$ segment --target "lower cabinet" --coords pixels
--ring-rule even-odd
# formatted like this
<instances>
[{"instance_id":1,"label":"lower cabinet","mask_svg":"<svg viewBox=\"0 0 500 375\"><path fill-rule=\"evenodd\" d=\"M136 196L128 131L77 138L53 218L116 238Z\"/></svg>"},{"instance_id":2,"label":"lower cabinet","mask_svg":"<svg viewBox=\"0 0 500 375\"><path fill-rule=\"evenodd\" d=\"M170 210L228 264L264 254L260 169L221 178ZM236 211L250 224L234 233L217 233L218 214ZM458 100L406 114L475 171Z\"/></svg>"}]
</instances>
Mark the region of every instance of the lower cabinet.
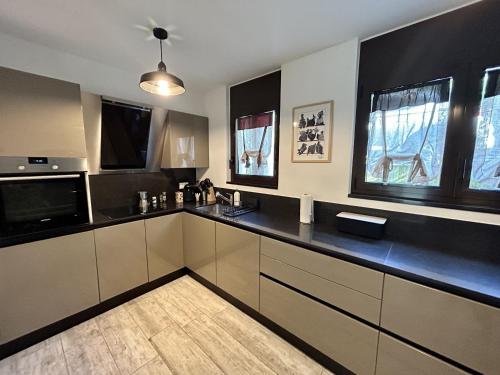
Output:
<instances>
[{"instance_id":1,"label":"lower cabinet","mask_svg":"<svg viewBox=\"0 0 500 375\"><path fill-rule=\"evenodd\" d=\"M4 343L90 307L99 303L99 298L94 241L94 235L92 231L84 232L0 249L0 344Z\"/></svg>"},{"instance_id":2,"label":"lower cabinet","mask_svg":"<svg viewBox=\"0 0 500 375\"><path fill-rule=\"evenodd\" d=\"M217 284L216 260L215 249L215 222L192 214L183 213L183 232L184 254L184 263L190 270L198 274L213 284Z\"/></svg>"},{"instance_id":3,"label":"lower cabinet","mask_svg":"<svg viewBox=\"0 0 500 375\"><path fill-rule=\"evenodd\" d=\"M184 266L183 251L183 239L182 214L178 213L149 219L145 220L146 238L149 281L157 279L163 276L180 269Z\"/></svg>"},{"instance_id":4,"label":"lower cabinet","mask_svg":"<svg viewBox=\"0 0 500 375\"><path fill-rule=\"evenodd\" d=\"M216 250L217 272L217 286L224 290L242 302L257 310L259 309L259 268L260 236L256 234L220 223L216 223Z\"/></svg>"},{"instance_id":5,"label":"lower cabinet","mask_svg":"<svg viewBox=\"0 0 500 375\"><path fill-rule=\"evenodd\" d=\"M132 222L100 228L95 230L95 240L99 281L100 299L103 301L147 282L148 277L146 251L145 228L144 220L141 220Z\"/></svg>"},{"instance_id":6,"label":"lower cabinet","mask_svg":"<svg viewBox=\"0 0 500 375\"><path fill-rule=\"evenodd\" d=\"M270 280L261 276L260 281L260 312L271 320L352 371L357 374L374 374L377 351L378 331L324 305Z\"/></svg>"},{"instance_id":7,"label":"lower cabinet","mask_svg":"<svg viewBox=\"0 0 500 375\"><path fill-rule=\"evenodd\" d=\"M466 375L467 373L426 353L425 353L381 332L379 340L376 375L398 375L403 374L426 375L436 374L443 375Z\"/></svg>"},{"instance_id":8,"label":"lower cabinet","mask_svg":"<svg viewBox=\"0 0 500 375\"><path fill-rule=\"evenodd\" d=\"M398 335L484 374L498 374L500 367L500 309L486 305L386 274L384 289L381 319L381 326Z\"/></svg>"}]
</instances>

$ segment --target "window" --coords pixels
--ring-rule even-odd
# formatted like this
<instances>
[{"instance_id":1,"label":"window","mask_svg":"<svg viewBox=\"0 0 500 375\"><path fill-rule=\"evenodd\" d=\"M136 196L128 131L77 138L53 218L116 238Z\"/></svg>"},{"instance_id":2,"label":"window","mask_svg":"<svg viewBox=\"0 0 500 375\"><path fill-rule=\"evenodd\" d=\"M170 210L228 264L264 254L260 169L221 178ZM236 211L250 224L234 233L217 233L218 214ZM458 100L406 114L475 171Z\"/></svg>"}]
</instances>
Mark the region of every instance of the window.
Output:
<instances>
[{"instance_id":1,"label":"window","mask_svg":"<svg viewBox=\"0 0 500 375\"><path fill-rule=\"evenodd\" d=\"M275 110L261 114L241 117L237 119L236 130L236 156L239 156L236 163L237 174L242 175L265 176L272 177L274 174L274 161L275 157L274 153L275 149L274 145L275 141Z\"/></svg>"},{"instance_id":2,"label":"window","mask_svg":"<svg viewBox=\"0 0 500 375\"><path fill-rule=\"evenodd\" d=\"M500 213L500 55L500 24L496 15L500 14L500 2L491 1L477 3L362 42L360 50L353 164L350 196L360 198Z\"/></svg>"},{"instance_id":3,"label":"window","mask_svg":"<svg viewBox=\"0 0 500 375\"><path fill-rule=\"evenodd\" d=\"M485 72L483 80L481 100L479 113L476 119L476 135L474 153L472 164L471 176L469 184L470 189L479 190L487 190L500 191L500 68L495 68Z\"/></svg>"},{"instance_id":4,"label":"window","mask_svg":"<svg viewBox=\"0 0 500 375\"><path fill-rule=\"evenodd\" d=\"M281 73L279 71L230 87L230 95L231 157L229 164L231 175L229 183L270 188L278 188L278 158Z\"/></svg>"},{"instance_id":5,"label":"window","mask_svg":"<svg viewBox=\"0 0 500 375\"><path fill-rule=\"evenodd\" d=\"M450 94L452 79L445 80L386 92L377 93L372 95L372 107L368 127L368 144L367 148L365 181L371 183L378 183L398 185L440 186L440 181L448 118Z\"/></svg>"}]
</instances>

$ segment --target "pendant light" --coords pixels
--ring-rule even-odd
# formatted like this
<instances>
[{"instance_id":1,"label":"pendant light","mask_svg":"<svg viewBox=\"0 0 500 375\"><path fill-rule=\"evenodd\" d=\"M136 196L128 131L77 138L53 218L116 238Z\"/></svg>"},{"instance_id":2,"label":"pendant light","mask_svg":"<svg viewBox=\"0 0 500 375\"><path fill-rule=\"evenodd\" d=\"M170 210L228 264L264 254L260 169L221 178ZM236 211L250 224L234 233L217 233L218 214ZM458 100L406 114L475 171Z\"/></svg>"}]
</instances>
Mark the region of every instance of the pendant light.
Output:
<instances>
[{"instance_id":1,"label":"pendant light","mask_svg":"<svg viewBox=\"0 0 500 375\"><path fill-rule=\"evenodd\" d=\"M174 75L167 72L165 63L163 61L162 46L162 42L168 38L168 32L164 29L160 27L155 27L153 30L154 37L158 39L160 43L160 58L161 60L158 65L158 70L156 71L145 73L141 75L140 86L144 91L154 94L165 96L171 96L183 94L185 90L184 84L182 80Z\"/></svg>"}]
</instances>

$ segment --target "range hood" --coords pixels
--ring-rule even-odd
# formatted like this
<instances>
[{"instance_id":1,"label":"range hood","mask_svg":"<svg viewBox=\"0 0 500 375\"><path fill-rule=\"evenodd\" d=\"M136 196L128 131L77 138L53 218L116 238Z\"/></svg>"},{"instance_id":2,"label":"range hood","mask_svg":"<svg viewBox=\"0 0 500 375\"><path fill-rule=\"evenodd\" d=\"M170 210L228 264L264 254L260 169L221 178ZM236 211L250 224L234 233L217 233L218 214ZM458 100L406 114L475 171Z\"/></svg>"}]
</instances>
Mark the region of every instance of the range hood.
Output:
<instances>
[{"instance_id":1,"label":"range hood","mask_svg":"<svg viewBox=\"0 0 500 375\"><path fill-rule=\"evenodd\" d=\"M0 66L0 156L33 156L56 157L86 157L85 137L80 92L80 85L72 83L6 68Z\"/></svg>"}]
</instances>

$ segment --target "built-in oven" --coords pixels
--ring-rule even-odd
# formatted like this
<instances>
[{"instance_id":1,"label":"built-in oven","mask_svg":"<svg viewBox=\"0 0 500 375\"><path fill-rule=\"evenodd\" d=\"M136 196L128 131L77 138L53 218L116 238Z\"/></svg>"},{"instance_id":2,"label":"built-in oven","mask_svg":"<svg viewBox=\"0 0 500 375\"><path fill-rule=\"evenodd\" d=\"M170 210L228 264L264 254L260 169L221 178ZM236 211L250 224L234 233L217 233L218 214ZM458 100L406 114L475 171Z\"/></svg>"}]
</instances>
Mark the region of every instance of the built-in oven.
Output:
<instances>
[{"instance_id":1,"label":"built-in oven","mask_svg":"<svg viewBox=\"0 0 500 375\"><path fill-rule=\"evenodd\" d=\"M36 157L23 158L11 157L0 157L0 236L4 237L87 223L91 222L91 212L89 203L88 182L86 171L86 159L74 158L58 158Z\"/></svg>"}]
</instances>

